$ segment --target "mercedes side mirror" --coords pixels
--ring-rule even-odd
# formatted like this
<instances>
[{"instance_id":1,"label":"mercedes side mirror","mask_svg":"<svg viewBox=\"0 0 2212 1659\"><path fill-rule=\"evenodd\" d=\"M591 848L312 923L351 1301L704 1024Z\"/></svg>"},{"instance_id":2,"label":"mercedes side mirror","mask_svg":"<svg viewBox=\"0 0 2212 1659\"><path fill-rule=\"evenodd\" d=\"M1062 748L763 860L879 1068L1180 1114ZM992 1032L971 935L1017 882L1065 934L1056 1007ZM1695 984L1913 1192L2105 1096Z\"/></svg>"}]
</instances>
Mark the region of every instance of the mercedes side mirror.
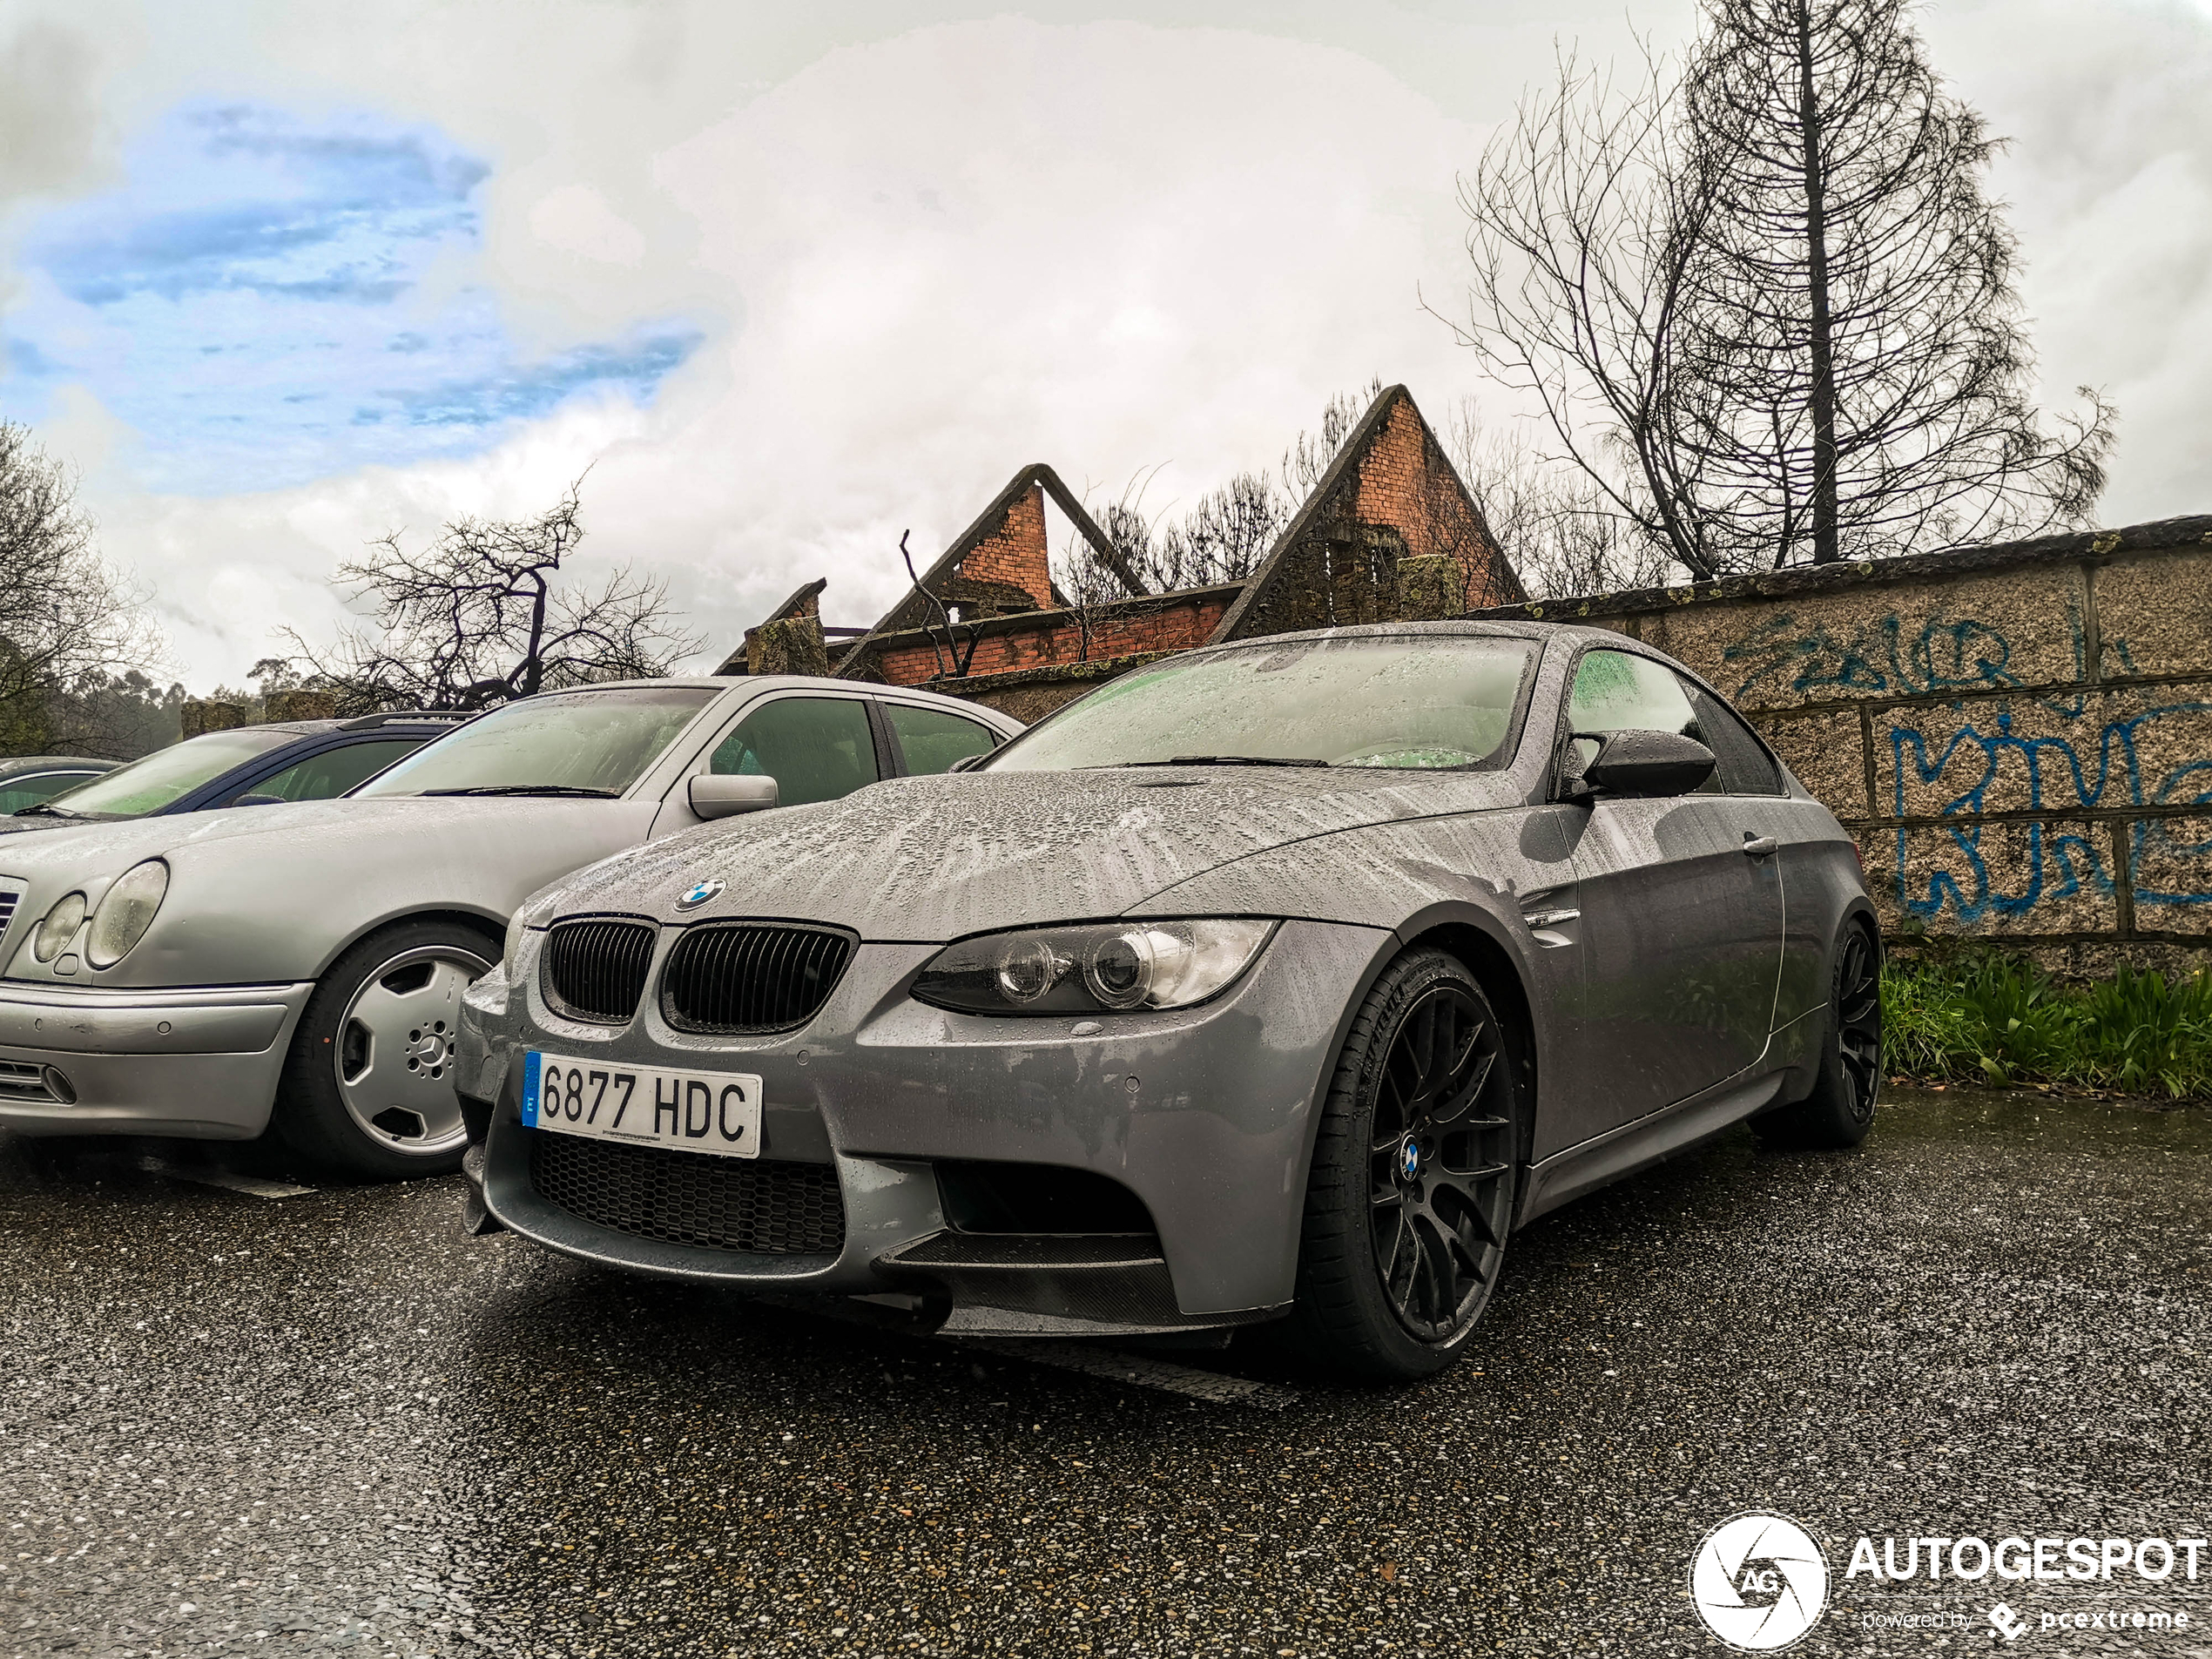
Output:
<instances>
[{"instance_id":1,"label":"mercedes side mirror","mask_svg":"<svg viewBox=\"0 0 2212 1659\"><path fill-rule=\"evenodd\" d=\"M1595 791L1621 796L1658 798L1683 795L1696 789L1713 774L1716 757L1704 745L1681 734L1652 730L1629 729L1604 734L1574 734L1599 740L1598 753L1583 767L1580 779L1583 793Z\"/></svg>"},{"instance_id":2,"label":"mercedes side mirror","mask_svg":"<svg viewBox=\"0 0 2212 1659\"><path fill-rule=\"evenodd\" d=\"M692 777L688 786L688 799L691 810L698 818L710 820L773 807L779 805L779 786L775 778L763 775L706 774Z\"/></svg>"}]
</instances>

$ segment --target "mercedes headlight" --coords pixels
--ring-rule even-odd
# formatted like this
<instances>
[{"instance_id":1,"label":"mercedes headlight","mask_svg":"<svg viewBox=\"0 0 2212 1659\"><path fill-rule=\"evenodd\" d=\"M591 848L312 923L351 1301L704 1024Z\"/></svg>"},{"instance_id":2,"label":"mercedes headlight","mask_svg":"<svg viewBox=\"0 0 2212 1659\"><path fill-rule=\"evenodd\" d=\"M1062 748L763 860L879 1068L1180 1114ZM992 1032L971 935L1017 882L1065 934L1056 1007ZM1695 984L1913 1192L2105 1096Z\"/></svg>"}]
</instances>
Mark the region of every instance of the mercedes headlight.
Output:
<instances>
[{"instance_id":1,"label":"mercedes headlight","mask_svg":"<svg viewBox=\"0 0 2212 1659\"><path fill-rule=\"evenodd\" d=\"M1200 920L1130 922L1035 929L978 937L949 946L926 966L913 988L914 997L937 1007L981 1014L1055 1014L1177 1008L1204 1001L1232 983L1253 961L1276 926L1271 921Z\"/></svg>"},{"instance_id":2,"label":"mercedes headlight","mask_svg":"<svg viewBox=\"0 0 2212 1659\"><path fill-rule=\"evenodd\" d=\"M41 963L52 961L75 936L88 910L84 894L73 891L63 898L41 922L33 938L33 955Z\"/></svg>"},{"instance_id":3,"label":"mercedes headlight","mask_svg":"<svg viewBox=\"0 0 2212 1659\"><path fill-rule=\"evenodd\" d=\"M146 933L165 894L171 873L165 861L158 859L145 860L130 869L110 887L95 911L84 953L95 968L111 968L130 952Z\"/></svg>"}]
</instances>

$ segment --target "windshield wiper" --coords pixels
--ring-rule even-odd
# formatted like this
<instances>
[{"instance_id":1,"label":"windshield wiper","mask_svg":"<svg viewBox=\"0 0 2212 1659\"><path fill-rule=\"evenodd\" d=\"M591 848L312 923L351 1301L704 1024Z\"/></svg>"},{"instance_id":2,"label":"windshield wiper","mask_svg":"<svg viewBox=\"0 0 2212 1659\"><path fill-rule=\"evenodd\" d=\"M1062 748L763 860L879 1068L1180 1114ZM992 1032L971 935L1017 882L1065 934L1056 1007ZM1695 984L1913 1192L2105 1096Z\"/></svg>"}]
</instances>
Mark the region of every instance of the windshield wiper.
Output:
<instances>
[{"instance_id":1,"label":"windshield wiper","mask_svg":"<svg viewBox=\"0 0 2212 1659\"><path fill-rule=\"evenodd\" d=\"M51 816L76 820L85 816L44 803L40 803L17 810L11 815L23 816Z\"/></svg>"},{"instance_id":2,"label":"windshield wiper","mask_svg":"<svg viewBox=\"0 0 2212 1659\"><path fill-rule=\"evenodd\" d=\"M1332 763L1319 759L1226 754L1207 755L1190 754L1175 756L1164 760L1143 760L1116 763L1127 766L1198 765L1241 765L1310 768L1326 768Z\"/></svg>"},{"instance_id":3,"label":"windshield wiper","mask_svg":"<svg viewBox=\"0 0 2212 1659\"><path fill-rule=\"evenodd\" d=\"M425 796L448 797L452 796L535 796L617 799L621 792L609 789L560 784L516 784L426 790L421 792Z\"/></svg>"}]
</instances>

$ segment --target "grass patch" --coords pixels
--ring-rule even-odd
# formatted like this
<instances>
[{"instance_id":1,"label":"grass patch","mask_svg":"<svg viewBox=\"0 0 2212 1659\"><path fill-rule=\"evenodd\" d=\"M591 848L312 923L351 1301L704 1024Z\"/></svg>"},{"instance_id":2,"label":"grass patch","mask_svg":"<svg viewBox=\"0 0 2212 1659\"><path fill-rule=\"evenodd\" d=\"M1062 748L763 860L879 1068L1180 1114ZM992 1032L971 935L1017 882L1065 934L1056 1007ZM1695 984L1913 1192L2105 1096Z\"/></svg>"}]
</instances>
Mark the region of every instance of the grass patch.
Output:
<instances>
[{"instance_id":1,"label":"grass patch","mask_svg":"<svg viewBox=\"0 0 2212 1659\"><path fill-rule=\"evenodd\" d=\"M1888 960L1884 966L1885 1067L1890 1074L2003 1087L2026 1082L2047 1082L2179 1099L2212 1098L2212 974L2203 970L2177 982L2123 964L2111 980L2078 985L2058 981L2026 959L1991 949L1959 948Z\"/></svg>"}]
</instances>

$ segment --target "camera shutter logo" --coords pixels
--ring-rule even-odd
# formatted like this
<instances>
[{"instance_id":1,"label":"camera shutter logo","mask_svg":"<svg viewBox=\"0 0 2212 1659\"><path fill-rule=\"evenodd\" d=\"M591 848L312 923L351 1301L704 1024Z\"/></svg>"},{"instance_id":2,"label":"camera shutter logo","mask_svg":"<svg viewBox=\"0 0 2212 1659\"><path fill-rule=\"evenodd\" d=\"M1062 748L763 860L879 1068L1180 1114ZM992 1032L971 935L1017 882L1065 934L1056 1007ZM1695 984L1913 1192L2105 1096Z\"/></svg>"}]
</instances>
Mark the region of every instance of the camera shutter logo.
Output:
<instances>
[{"instance_id":1,"label":"camera shutter logo","mask_svg":"<svg viewBox=\"0 0 2212 1659\"><path fill-rule=\"evenodd\" d=\"M1727 1519L1706 1534L1694 1556L1689 1580L1691 1597L1706 1628L1729 1646L1746 1652L1772 1652L1793 1645L1813 1628L1824 1610L1829 1593L1829 1569L1818 1543L1802 1527L1787 1517L1750 1511Z\"/></svg>"}]
</instances>

